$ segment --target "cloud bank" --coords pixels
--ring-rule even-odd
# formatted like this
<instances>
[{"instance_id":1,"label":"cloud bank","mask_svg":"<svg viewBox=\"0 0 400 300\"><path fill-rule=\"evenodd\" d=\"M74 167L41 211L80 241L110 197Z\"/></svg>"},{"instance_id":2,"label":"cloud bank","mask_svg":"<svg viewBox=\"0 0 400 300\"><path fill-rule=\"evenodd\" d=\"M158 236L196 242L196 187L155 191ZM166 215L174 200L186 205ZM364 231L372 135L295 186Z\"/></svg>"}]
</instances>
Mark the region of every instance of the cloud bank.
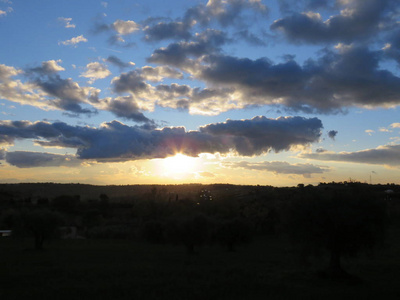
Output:
<instances>
[{"instance_id":1,"label":"cloud bank","mask_svg":"<svg viewBox=\"0 0 400 300\"><path fill-rule=\"evenodd\" d=\"M292 147L305 146L318 141L321 135L322 123L318 118L286 117L281 117L277 119L270 119L263 117L257 117L247 120L228 120L223 123L210 124L200 127L198 131L187 131L182 127L167 127L160 129L149 128L148 126L128 126L117 121L104 123L99 128L75 126L71 126L61 122L56 123L19 121L0 121L0 142L4 145L11 145L15 140L30 139L36 144L45 147L65 147L77 149L76 156L81 159L92 159L100 161L125 161L142 159L163 158L180 153L190 156L197 156L201 153L219 153L224 154L233 153L237 155L250 156L265 154L272 150L277 152L290 150Z\"/></svg>"}]
</instances>

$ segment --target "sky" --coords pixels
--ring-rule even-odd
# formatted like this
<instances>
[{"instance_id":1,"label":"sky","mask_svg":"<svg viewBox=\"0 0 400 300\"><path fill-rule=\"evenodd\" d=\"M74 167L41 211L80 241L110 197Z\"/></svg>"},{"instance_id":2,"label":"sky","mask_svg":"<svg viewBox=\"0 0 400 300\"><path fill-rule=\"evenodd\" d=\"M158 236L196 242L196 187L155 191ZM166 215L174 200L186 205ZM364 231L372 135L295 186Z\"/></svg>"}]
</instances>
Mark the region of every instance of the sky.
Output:
<instances>
[{"instance_id":1,"label":"sky","mask_svg":"<svg viewBox=\"0 0 400 300\"><path fill-rule=\"evenodd\" d=\"M375 184L400 183L400 2L396 0L212 0L146 1L0 0L0 183L44 182L107 184L144 184L219 183L284 186L355 180Z\"/></svg>"}]
</instances>

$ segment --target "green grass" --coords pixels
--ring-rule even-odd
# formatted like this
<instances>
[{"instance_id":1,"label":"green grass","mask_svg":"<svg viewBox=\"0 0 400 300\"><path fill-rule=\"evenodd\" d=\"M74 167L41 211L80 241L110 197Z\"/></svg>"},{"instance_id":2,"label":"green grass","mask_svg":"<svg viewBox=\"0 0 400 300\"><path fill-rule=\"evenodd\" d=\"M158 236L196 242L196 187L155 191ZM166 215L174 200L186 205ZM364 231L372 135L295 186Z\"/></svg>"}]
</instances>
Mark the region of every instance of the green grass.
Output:
<instances>
[{"instance_id":1,"label":"green grass","mask_svg":"<svg viewBox=\"0 0 400 300\"><path fill-rule=\"evenodd\" d=\"M32 250L33 242L27 238L22 240L5 238L0 239L0 299L150 299L340 299L400 299L400 243L394 235L389 242L389 247L379 252L372 259L362 256L344 262L344 267L352 274L363 279L361 283L353 284L320 278L316 274L315 270L324 264L323 258L305 264L293 254L293 250L288 244L276 238L258 238L248 245L237 249L235 253L228 253L217 245L200 248L198 255L187 256L184 247L171 245L153 245L138 241L82 240L58 240L45 245L45 250L41 251Z\"/></svg>"}]
</instances>

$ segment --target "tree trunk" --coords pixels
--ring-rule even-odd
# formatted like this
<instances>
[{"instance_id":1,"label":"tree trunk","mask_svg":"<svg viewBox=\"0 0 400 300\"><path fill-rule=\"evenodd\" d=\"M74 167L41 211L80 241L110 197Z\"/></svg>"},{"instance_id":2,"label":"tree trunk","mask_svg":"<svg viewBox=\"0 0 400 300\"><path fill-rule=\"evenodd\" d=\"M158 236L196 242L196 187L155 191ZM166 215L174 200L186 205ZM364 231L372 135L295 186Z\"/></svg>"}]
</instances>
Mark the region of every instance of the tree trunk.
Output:
<instances>
[{"instance_id":1,"label":"tree trunk","mask_svg":"<svg viewBox=\"0 0 400 300\"><path fill-rule=\"evenodd\" d=\"M40 234L35 234L35 249L38 250L42 250L43 248L43 243L44 239L42 235Z\"/></svg>"},{"instance_id":2,"label":"tree trunk","mask_svg":"<svg viewBox=\"0 0 400 300\"><path fill-rule=\"evenodd\" d=\"M195 254L194 247L194 245L190 243L187 243L186 246L187 253L191 255Z\"/></svg>"},{"instance_id":3,"label":"tree trunk","mask_svg":"<svg viewBox=\"0 0 400 300\"><path fill-rule=\"evenodd\" d=\"M330 274L335 277L340 277L345 274L344 270L342 269L341 262L341 251L336 249L332 249L331 252L330 260L329 269Z\"/></svg>"}]
</instances>

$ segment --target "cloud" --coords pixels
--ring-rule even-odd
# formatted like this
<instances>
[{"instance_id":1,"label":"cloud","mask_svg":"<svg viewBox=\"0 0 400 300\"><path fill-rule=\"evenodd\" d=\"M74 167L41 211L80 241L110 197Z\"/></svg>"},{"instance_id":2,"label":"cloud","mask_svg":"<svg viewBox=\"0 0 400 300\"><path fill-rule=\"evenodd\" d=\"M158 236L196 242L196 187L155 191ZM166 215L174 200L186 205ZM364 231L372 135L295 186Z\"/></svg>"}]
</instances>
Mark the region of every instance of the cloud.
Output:
<instances>
[{"instance_id":1,"label":"cloud","mask_svg":"<svg viewBox=\"0 0 400 300\"><path fill-rule=\"evenodd\" d=\"M160 22L156 24L146 26L143 30L145 34L145 41L159 41L167 39L182 39L187 40L191 38L192 34L190 33L191 25L183 22Z\"/></svg>"},{"instance_id":2,"label":"cloud","mask_svg":"<svg viewBox=\"0 0 400 300\"><path fill-rule=\"evenodd\" d=\"M121 69L128 68L126 67L131 67L135 65L135 63L131 62L127 62L127 63L122 61L122 60L115 56L111 55L105 61L110 63L120 68Z\"/></svg>"},{"instance_id":3,"label":"cloud","mask_svg":"<svg viewBox=\"0 0 400 300\"><path fill-rule=\"evenodd\" d=\"M177 70L166 66L153 67L149 66L145 66L141 68L141 73L144 79L149 81L158 82L163 81L164 78L168 78L183 79L183 74Z\"/></svg>"},{"instance_id":4,"label":"cloud","mask_svg":"<svg viewBox=\"0 0 400 300\"><path fill-rule=\"evenodd\" d=\"M69 46L67 45L77 46L75 45L82 42L86 42L88 41L83 35L79 35L81 36L74 37L69 40L64 41L57 43L60 45L64 45Z\"/></svg>"},{"instance_id":5,"label":"cloud","mask_svg":"<svg viewBox=\"0 0 400 300\"><path fill-rule=\"evenodd\" d=\"M374 164L392 166L400 166L400 145L383 145L385 146L380 146L374 149L369 149L353 152L339 152L341 153L328 152L328 151L320 153L302 153L299 157L303 158L319 160L326 161L335 161L357 163L370 164Z\"/></svg>"},{"instance_id":6,"label":"cloud","mask_svg":"<svg viewBox=\"0 0 400 300\"><path fill-rule=\"evenodd\" d=\"M13 8L11 7L9 7L5 10L0 10L0 17L5 16L9 13L13 12ZM8 3L7 1L6 3Z\"/></svg>"},{"instance_id":7,"label":"cloud","mask_svg":"<svg viewBox=\"0 0 400 300\"><path fill-rule=\"evenodd\" d=\"M319 13L310 11L299 13L294 13L281 19L277 20L271 25L271 29L282 31L289 40L295 42L321 43L332 42L350 42L361 39L373 37L375 32L382 31L384 23L388 21L394 0L353 0L349 1L336 1L336 3L342 6L339 14L331 16L327 20L323 20Z\"/></svg>"},{"instance_id":8,"label":"cloud","mask_svg":"<svg viewBox=\"0 0 400 300\"><path fill-rule=\"evenodd\" d=\"M21 104L34 106L44 110L55 109L62 110L76 114L84 113L85 114L91 114L96 112L95 110L82 107L88 103L90 98L93 98L93 94L97 94L99 90L89 87L81 87L71 79L62 79L57 73L65 69L58 64L62 60L51 60L42 63L40 67L29 68L24 72L9 66L0 65L0 96L4 99ZM20 74L24 74L29 79L27 83L11 78Z\"/></svg>"},{"instance_id":9,"label":"cloud","mask_svg":"<svg viewBox=\"0 0 400 300\"><path fill-rule=\"evenodd\" d=\"M65 70L62 66L58 65L63 61L59 59L60 60L51 60L42 62L40 67L31 68L27 70L27 73L35 73L42 76L46 75L50 75Z\"/></svg>"},{"instance_id":10,"label":"cloud","mask_svg":"<svg viewBox=\"0 0 400 300\"><path fill-rule=\"evenodd\" d=\"M5 158L7 163L16 167L21 168L44 167L58 167L62 166L67 167L75 167L80 166L82 162L75 157L71 155L62 155L58 154L37 152L21 151L14 151L12 152L7 152Z\"/></svg>"},{"instance_id":11,"label":"cloud","mask_svg":"<svg viewBox=\"0 0 400 300\"><path fill-rule=\"evenodd\" d=\"M74 113L78 113L91 114L95 111L85 108L81 106L85 104L87 99L90 95L90 89L85 88L81 88L78 83L75 82L71 79L63 79L58 75L52 75L45 78L35 78L33 82L39 88L43 91L50 97L47 101L50 105L58 109L68 111Z\"/></svg>"},{"instance_id":12,"label":"cloud","mask_svg":"<svg viewBox=\"0 0 400 300\"><path fill-rule=\"evenodd\" d=\"M111 73L104 64L102 64L98 62L93 62L86 65L86 71L80 75L82 77L89 78L91 83L98 79L102 79L107 77L112 74Z\"/></svg>"},{"instance_id":13,"label":"cloud","mask_svg":"<svg viewBox=\"0 0 400 300\"><path fill-rule=\"evenodd\" d=\"M309 177L313 174L320 174L330 171L329 167L319 166L311 164L303 164L299 163L295 164L291 164L287 162L279 161L274 161L252 162L242 161L240 162L226 162L222 165L229 168L241 168L249 170L253 170L273 172L277 174L289 174L302 175L305 177Z\"/></svg>"},{"instance_id":14,"label":"cloud","mask_svg":"<svg viewBox=\"0 0 400 300\"><path fill-rule=\"evenodd\" d=\"M364 133L366 133L370 136L372 136L372 134L376 131L369 129L364 131L366 132Z\"/></svg>"},{"instance_id":15,"label":"cloud","mask_svg":"<svg viewBox=\"0 0 400 300\"><path fill-rule=\"evenodd\" d=\"M112 25L112 27L118 34L123 35L127 35L131 34L140 29L140 26L135 22L130 20L126 21L120 20L116 20Z\"/></svg>"},{"instance_id":16,"label":"cloud","mask_svg":"<svg viewBox=\"0 0 400 300\"><path fill-rule=\"evenodd\" d=\"M306 146L319 140L322 126L321 121L315 118L309 119L298 117L283 117L276 119L268 119L264 117L256 117L250 120L243 120L239 121L229 120L223 123L216 123L203 126L197 131L187 131L182 127L165 127L161 129L156 129L152 126L128 126L117 121L103 123L99 128L75 126L71 126L61 122L56 123L19 121L0 121L0 141L10 144L16 139L33 139L35 144L46 147L68 147L77 149L77 157L81 159L93 159L101 161L125 161L143 159L162 158L180 153L191 156L197 156L201 153L219 153L223 154L234 153L238 155L251 156L264 154L272 150L277 152L287 150L297 146Z\"/></svg>"},{"instance_id":17,"label":"cloud","mask_svg":"<svg viewBox=\"0 0 400 300\"><path fill-rule=\"evenodd\" d=\"M77 25L70 23L72 22L72 18L59 17L58 20L60 22L64 25L65 28L75 28L76 26Z\"/></svg>"},{"instance_id":18,"label":"cloud","mask_svg":"<svg viewBox=\"0 0 400 300\"><path fill-rule=\"evenodd\" d=\"M338 131L334 130L332 130L328 132L328 137L332 139L333 140L335 140L336 134L337 136Z\"/></svg>"},{"instance_id":19,"label":"cloud","mask_svg":"<svg viewBox=\"0 0 400 300\"><path fill-rule=\"evenodd\" d=\"M334 52L326 50L324 55L317 60L307 60L302 67L293 60L275 64L264 57L255 60L224 55L208 55L202 57L201 63L196 66L201 69L193 75L205 81L206 83L234 89L242 105L279 105L293 111L316 112L325 113L340 112L344 108L354 106L371 108L376 107L390 107L400 104L400 78L389 71L380 69L379 65L381 52L373 51L361 46L347 46L339 45ZM180 61L178 67L186 64ZM170 65L176 65L173 59ZM156 51L153 55L158 56Z\"/></svg>"},{"instance_id":20,"label":"cloud","mask_svg":"<svg viewBox=\"0 0 400 300\"><path fill-rule=\"evenodd\" d=\"M216 21L222 26L225 27L235 25L237 26L244 25L244 21L242 17L245 11L251 11L260 14L266 14L268 11L267 7L258 0L229 0L225 1L219 0L209 0L206 5L200 4L187 10L184 17L184 21L188 23L195 22L207 27L211 22Z\"/></svg>"},{"instance_id":21,"label":"cloud","mask_svg":"<svg viewBox=\"0 0 400 300\"><path fill-rule=\"evenodd\" d=\"M392 128L400 128L400 123L393 123L389 126Z\"/></svg>"},{"instance_id":22,"label":"cloud","mask_svg":"<svg viewBox=\"0 0 400 300\"><path fill-rule=\"evenodd\" d=\"M282 117L275 119L271 119L264 117L256 117L250 120L228 120L223 123L210 124L199 128L200 132L210 134L213 136L219 136L229 138L230 142L235 150L239 155L251 156L260 155L267 152L272 149L276 152L287 150L296 145L308 145L319 140L321 133L322 124L320 120L316 118L307 119L300 117Z\"/></svg>"},{"instance_id":23,"label":"cloud","mask_svg":"<svg viewBox=\"0 0 400 300\"><path fill-rule=\"evenodd\" d=\"M217 176L213 173L209 172L197 172L199 173L195 173L202 177L211 178L215 177Z\"/></svg>"},{"instance_id":24,"label":"cloud","mask_svg":"<svg viewBox=\"0 0 400 300\"><path fill-rule=\"evenodd\" d=\"M113 113L117 116L125 119L132 120L138 122L152 123L152 121L145 117L141 111L140 113L140 109L136 101L133 96L124 96L126 97L107 98L101 100L98 107L101 109L109 111Z\"/></svg>"}]
</instances>

